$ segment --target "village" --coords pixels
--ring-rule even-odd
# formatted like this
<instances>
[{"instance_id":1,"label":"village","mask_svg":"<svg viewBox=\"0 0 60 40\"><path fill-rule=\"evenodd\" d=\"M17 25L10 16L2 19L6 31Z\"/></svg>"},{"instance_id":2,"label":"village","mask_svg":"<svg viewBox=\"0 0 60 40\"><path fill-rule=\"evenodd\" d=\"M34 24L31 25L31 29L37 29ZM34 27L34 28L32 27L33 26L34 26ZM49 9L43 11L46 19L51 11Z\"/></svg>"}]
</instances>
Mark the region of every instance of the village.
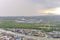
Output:
<instances>
[{"instance_id":1,"label":"village","mask_svg":"<svg viewBox=\"0 0 60 40\"><path fill-rule=\"evenodd\" d=\"M55 40L57 39L58 40L60 39L60 32L58 31L46 32L40 31L42 30L29 29L18 29L20 28L16 29L11 29L7 28L9 29L0 29L0 40L49 40L55 38Z\"/></svg>"}]
</instances>

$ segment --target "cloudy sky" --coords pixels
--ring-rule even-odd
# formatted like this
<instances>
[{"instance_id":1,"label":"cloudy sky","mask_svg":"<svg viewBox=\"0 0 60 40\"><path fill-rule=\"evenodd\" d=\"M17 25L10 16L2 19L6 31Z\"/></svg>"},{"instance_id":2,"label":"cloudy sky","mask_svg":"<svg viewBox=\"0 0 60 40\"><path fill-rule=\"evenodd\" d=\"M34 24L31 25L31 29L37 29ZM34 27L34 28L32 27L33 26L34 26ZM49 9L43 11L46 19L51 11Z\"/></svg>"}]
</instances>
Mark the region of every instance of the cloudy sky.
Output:
<instances>
[{"instance_id":1,"label":"cloudy sky","mask_svg":"<svg viewBox=\"0 0 60 40\"><path fill-rule=\"evenodd\" d=\"M60 0L0 0L0 16L40 16L40 15L45 15L48 14L48 12L53 13L53 12L51 12L51 10L48 9L55 9L54 11L54 14L57 8L60 10L59 8L60 8ZM57 10L57 12L56 13L60 11ZM44 11L48 10L47 12ZM56 9L55 9L56 8Z\"/></svg>"}]
</instances>

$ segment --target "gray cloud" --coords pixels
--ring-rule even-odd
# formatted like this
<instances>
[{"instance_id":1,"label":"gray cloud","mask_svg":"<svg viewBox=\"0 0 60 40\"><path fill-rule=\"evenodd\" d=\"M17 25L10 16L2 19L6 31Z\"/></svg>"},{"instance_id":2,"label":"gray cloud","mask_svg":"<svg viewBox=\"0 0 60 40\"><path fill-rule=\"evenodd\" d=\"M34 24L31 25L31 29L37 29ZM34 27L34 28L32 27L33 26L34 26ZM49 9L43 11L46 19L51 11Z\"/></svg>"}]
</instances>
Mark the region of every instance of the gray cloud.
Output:
<instances>
[{"instance_id":1,"label":"gray cloud","mask_svg":"<svg viewBox=\"0 0 60 40\"><path fill-rule=\"evenodd\" d=\"M49 8L60 7L60 0L33 0L38 4L42 4L40 5L44 7L41 8Z\"/></svg>"},{"instance_id":2,"label":"gray cloud","mask_svg":"<svg viewBox=\"0 0 60 40\"><path fill-rule=\"evenodd\" d=\"M37 10L42 9L46 8L44 9L49 8L60 7L60 0L0 0L0 16L31 16L40 15L40 13L37 13Z\"/></svg>"},{"instance_id":3,"label":"gray cloud","mask_svg":"<svg viewBox=\"0 0 60 40\"><path fill-rule=\"evenodd\" d=\"M26 16L34 15L35 12L34 7L34 3L32 1L26 0L0 0L0 16L24 16L28 15Z\"/></svg>"}]
</instances>

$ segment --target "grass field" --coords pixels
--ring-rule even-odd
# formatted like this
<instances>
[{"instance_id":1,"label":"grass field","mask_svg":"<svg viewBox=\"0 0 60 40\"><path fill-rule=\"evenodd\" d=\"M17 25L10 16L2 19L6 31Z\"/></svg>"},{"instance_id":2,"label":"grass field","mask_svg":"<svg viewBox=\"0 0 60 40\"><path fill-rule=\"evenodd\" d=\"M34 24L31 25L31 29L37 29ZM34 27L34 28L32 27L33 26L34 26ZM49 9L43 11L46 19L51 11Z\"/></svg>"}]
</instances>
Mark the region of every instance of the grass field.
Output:
<instances>
[{"instance_id":1,"label":"grass field","mask_svg":"<svg viewBox=\"0 0 60 40\"><path fill-rule=\"evenodd\" d=\"M0 28L21 28L28 29L26 28L31 29L36 29L46 31L59 30L60 30L60 23L46 23L48 22L44 23L18 23L14 21L8 20L4 21L1 21L0 24ZM54 25L56 26L53 26Z\"/></svg>"}]
</instances>

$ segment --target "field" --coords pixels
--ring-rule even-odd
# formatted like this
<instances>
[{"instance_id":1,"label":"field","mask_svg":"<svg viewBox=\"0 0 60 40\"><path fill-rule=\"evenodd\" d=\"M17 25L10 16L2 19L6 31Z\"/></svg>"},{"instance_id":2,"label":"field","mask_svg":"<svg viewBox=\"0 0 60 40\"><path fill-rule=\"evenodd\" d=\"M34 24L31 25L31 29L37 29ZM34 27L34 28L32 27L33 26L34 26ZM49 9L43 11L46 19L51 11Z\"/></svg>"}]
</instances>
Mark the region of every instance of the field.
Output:
<instances>
[{"instance_id":1,"label":"field","mask_svg":"<svg viewBox=\"0 0 60 40\"><path fill-rule=\"evenodd\" d=\"M47 23L42 22L40 23L19 23L12 20L4 20L0 22L0 28L18 28L31 29L36 29L46 31L59 30L60 30L60 24L59 26L60 23L56 22L52 23L51 22L49 23L45 22Z\"/></svg>"}]
</instances>

